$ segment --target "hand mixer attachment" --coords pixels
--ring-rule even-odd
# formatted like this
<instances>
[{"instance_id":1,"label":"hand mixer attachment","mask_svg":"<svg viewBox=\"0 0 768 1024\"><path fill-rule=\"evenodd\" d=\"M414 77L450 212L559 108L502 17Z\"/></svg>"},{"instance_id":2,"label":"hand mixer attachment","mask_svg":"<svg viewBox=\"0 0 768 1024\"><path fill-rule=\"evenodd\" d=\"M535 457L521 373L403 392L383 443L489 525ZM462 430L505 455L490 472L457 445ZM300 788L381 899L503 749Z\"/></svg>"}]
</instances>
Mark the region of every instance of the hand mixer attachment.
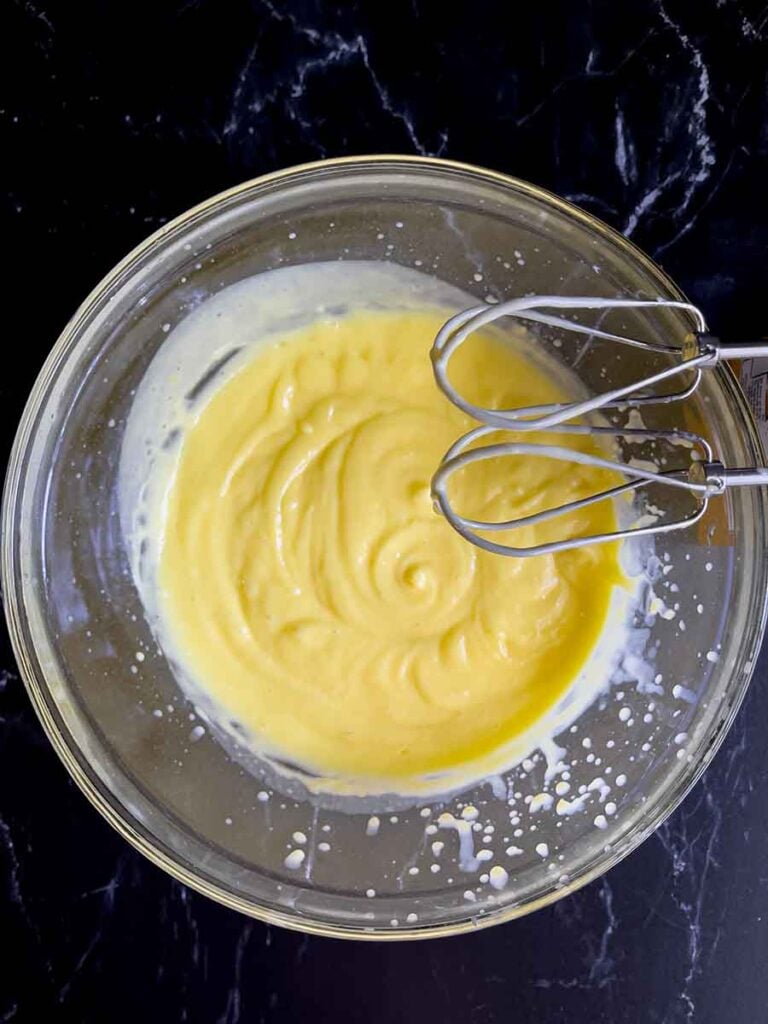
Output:
<instances>
[{"instance_id":1,"label":"hand mixer attachment","mask_svg":"<svg viewBox=\"0 0 768 1024\"><path fill-rule=\"evenodd\" d=\"M703 516L712 497L723 494L727 487L768 484L768 468L728 469L715 459L711 446L702 436L686 431L648 431L641 429L562 425L555 433L603 435L631 445L633 441L651 442L656 449L654 460L644 458L637 463L606 458L577 449L553 444L510 441L472 448L472 444L487 435L499 432L497 427L481 426L467 433L448 450L432 480L432 495L438 509L459 534L475 545L496 554L520 557L547 554L630 537L671 532L692 526ZM507 457L541 458L573 465L584 465L611 471L623 480L612 487L548 508L505 521L491 522L467 517L453 507L448 495L449 479L454 473L480 461ZM524 546L502 543L480 535L529 527L568 515L597 502L608 501L651 485L655 487L654 497L663 492L683 492L689 497L689 508L682 507L666 513L650 501L646 512L626 510L627 526L611 532L565 537L552 541ZM672 469L667 469L669 446L674 447L679 465Z\"/></svg>"},{"instance_id":2,"label":"hand mixer attachment","mask_svg":"<svg viewBox=\"0 0 768 1024\"><path fill-rule=\"evenodd\" d=\"M671 403L691 396L700 382L702 370L716 365L720 360L768 355L768 344L764 341L725 345L708 333L702 311L686 302L578 297L532 296L490 306L484 304L462 312L448 320L436 337L431 354L436 381L448 398L461 410L483 424L464 435L446 453L431 482L434 504L458 533L473 544L496 554L521 557L551 553L624 538L675 531L689 527L703 517L710 499L732 487L768 484L768 467L728 469L716 459L709 443L702 436L683 430L646 430L567 422L599 411L629 406ZM477 406L459 394L448 379L448 366L455 351L476 331L505 316L593 339L598 338L671 358L671 364L632 383L574 402L500 409ZM491 522L465 516L454 508L447 491L452 474L484 460L519 457L547 459L566 464L590 466L615 473L622 480L613 487L506 521ZM638 494L643 487L646 491L646 512L621 508L631 520L618 531L564 537L540 543L518 546L480 536L529 527L562 517L599 502L611 501L623 494ZM689 313L696 327L678 345L650 342L575 322L552 314L548 310L660 310L668 307ZM576 448L541 442L502 441L477 447L476 442L501 431L598 435L620 447L622 459L609 458ZM654 394L650 388L686 372L692 372L691 380L677 392ZM669 512L647 501L652 489L654 501L660 495L687 497L688 503ZM639 461L630 455L634 445L641 443L652 448L652 458Z\"/></svg>"}]
</instances>

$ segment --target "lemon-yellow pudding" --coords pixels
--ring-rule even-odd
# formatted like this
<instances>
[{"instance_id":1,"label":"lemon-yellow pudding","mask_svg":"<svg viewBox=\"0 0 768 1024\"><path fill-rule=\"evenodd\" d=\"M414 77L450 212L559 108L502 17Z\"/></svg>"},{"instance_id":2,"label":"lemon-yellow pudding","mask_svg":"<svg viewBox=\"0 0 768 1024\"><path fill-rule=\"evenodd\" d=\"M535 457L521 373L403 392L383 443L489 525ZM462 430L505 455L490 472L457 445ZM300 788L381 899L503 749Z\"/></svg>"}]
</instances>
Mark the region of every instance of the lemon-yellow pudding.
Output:
<instances>
[{"instance_id":1,"label":"lemon-yellow pudding","mask_svg":"<svg viewBox=\"0 0 768 1024\"><path fill-rule=\"evenodd\" d=\"M620 575L615 548L609 544L523 560L492 556L467 543L433 510L428 481L448 446L472 425L435 387L428 355L433 338L451 310L425 307L396 310L348 309L271 337L195 407L159 508L155 612L160 637L197 687L250 735L255 746L324 776L375 780L402 791L426 776L494 763L494 754L543 718L571 686L599 640ZM456 504L489 519L505 519L607 486L605 471L544 461L484 462L453 482ZM494 407L536 404L564 399L563 385L527 352L486 335L461 349L452 363L452 380L475 401ZM615 514L609 502L582 509L557 525L558 535L615 529ZM551 523L526 530L526 542L550 537ZM588 445L587 439L557 437L553 443Z\"/></svg>"}]
</instances>

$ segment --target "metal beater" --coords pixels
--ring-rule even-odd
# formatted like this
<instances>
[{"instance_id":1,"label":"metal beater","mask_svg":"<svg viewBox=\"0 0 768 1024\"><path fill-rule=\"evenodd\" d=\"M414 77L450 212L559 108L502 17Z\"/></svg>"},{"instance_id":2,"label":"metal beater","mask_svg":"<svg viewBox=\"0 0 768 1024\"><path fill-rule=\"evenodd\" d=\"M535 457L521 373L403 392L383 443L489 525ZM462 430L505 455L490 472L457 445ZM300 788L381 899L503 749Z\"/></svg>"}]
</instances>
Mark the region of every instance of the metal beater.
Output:
<instances>
[{"instance_id":1,"label":"metal beater","mask_svg":"<svg viewBox=\"0 0 768 1024\"><path fill-rule=\"evenodd\" d=\"M655 431L566 422L602 410L647 404L667 404L691 396L700 382L702 371L724 360L768 355L768 341L755 341L725 345L707 331L705 318L698 308L686 302L581 297L531 296L503 303L473 307L452 317L437 335L431 353L435 377L439 387L458 408L483 424L464 435L447 451L431 482L434 504L456 531L471 543L496 554L519 557L551 553L636 536L665 533L690 527L703 516L712 497L723 494L728 487L768 485L768 467L726 468L716 457L707 439L685 430ZM493 410L473 404L458 393L447 377L451 355L477 330L504 316L557 328L565 332L607 340L673 358L672 365L632 383L586 399L566 403ZM623 477L623 482L609 489L519 518L493 523L464 516L454 508L447 493L451 475L476 462L503 457L544 458L610 470ZM658 511L638 515L624 528L607 533L573 537L527 546L500 543L479 535L532 526L651 485L691 496L692 509L668 518ZM689 312L696 327L679 345L647 342L575 322L545 311L553 309L658 309L667 307ZM649 442L656 448L655 458L644 458L642 467L555 444L509 441L471 448L480 439L500 431L601 435L623 443ZM687 371L694 371L690 383L674 393L655 394L648 389ZM667 470L670 447L686 454L685 464Z\"/></svg>"}]
</instances>

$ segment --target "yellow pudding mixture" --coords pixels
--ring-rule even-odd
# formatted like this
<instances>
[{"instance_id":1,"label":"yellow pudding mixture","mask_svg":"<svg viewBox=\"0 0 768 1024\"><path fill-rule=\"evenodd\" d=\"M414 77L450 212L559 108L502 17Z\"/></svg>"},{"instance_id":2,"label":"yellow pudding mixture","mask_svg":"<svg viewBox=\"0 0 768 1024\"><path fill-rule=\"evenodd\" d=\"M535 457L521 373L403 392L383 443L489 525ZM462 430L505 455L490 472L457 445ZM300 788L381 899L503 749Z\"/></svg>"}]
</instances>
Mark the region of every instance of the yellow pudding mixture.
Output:
<instances>
[{"instance_id":1,"label":"yellow pudding mixture","mask_svg":"<svg viewBox=\"0 0 768 1024\"><path fill-rule=\"evenodd\" d=\"M394 312L362 310L337 318L320 319L262 348L203 404L186 436L167 499L158 573L160 615L185 668L229 716L243 725L262 748L325 776L405 780L479 763L535 724L570 687L599 638L620 573L613 544L527 559L504 558L485 553L460 538L432 507L428 483L446 449L473 424L447 401L434 384L428 352L447 311L428 309ZM508 519L607 486L606 472L549 460L482 462L454 479L452 494L460 510L489 519ZM463 393L482 404L498 407L559 401L566 396L554 378L519 350L486 335L461 348L452 365L452 378ZM516 532L526 544L560 535L615 529L611 503L601 503L559 521ZM548 435L550 443L588 445L588 439Z\"/></svg>"}]
</instances>

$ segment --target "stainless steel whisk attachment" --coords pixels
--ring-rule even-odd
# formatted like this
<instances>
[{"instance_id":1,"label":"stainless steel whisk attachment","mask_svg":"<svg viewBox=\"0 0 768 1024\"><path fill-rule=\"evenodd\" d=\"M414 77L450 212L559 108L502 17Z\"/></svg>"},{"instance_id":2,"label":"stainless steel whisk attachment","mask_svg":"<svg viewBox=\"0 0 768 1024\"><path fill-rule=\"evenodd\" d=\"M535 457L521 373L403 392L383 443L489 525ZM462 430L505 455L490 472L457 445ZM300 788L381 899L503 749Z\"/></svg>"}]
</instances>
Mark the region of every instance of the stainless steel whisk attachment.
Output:
<instances>
[{"instance_id":1,"label":"stainless steel whisk attachment","mask_svg":"<svg viewBox=\"0 0 768 1024\"><path fill-rule=\"evenodd\" d=\"M497 427L481 426L465 434L446 453L432 480L432 495L438 509L461 536L477 546L495 554L520 557L548 554L621 539L677 531L694 525L706 512L710 499L723 493L730 487L768 485L768 467L728 469L715 458L711 445L703 436L686 431L648 431L638 428L597 427L565 424L552 433L601 435L624 441L649 441L658 446L665 444L688 453L688 465L664 469L666 457L657 451L656 461L643 458L640 464L606 458L578 449L539 442L503 442L472 448L473 442L500 431ZM448 495L449 479L455 473L477 462L507 457L548 459L567 464L589 466L614 472L623 479L615 486L551 507L503 521L493 522L467 517L455 509ZM651 485L687 496L690 508L676 508L670 515L649 502L647 511L626 511L627 526L610 532L573 536L525 546L499 542L481 534L492 534L540 524Z\"/></svg>"},{"instance_id":2,"label":"stainless steel whisk attachment","mask_svg":"<svg viewBox=\"0 0 768 1024\"><path fill-rule=\"evenodd\" d=\"M723 360L768 355L768 341L724 345L706 330L706 321L698 308L686 302L580 297L532 296L493 305L475 306L452 317L436 336L431 353L436 382L453 404L483 424L464 435L448 450L432 479L432 495L436 507L459 534L474 545L496 554L519 557L548 554L626 538L666 533L690 527L703 517L710 500L732 487L768 485L768 467L726 468L717 458L705 437L683 430L649 430L567 422L603 410L629 406L671 403L691 396L700 382L702 371ZM471 334L505 316L579 335L610 341L671 358L673 363L632 383L574 402L501 409L479 407L459 394L447 377L450 359ZM622 480L614 486L504 521L494 522L467 516L455 509L448 492L450 477L471 465L491 459L522 457L553 460L564 464L589 466L612 472ZM666 307L687 311L696 326L679 345L649 342L565 319L548 310L662 309ZM623 494L637 497L645 488L645 507L619 506L625 525L617 531L572 535L530 544L503 543L487 536L533 526L567 516L598 502L612 501ZM498 432L599 435L621 449L620 460L562 445L514 440L476 446L478 441ZM690 370L693 378L677 392L656 394L648 389ZM650 460L645 449L641 461L629 454L637 443L652 448ZM654 503L669 498L666 509Z\"/></svg>"},{"instance_id":3,"label":"stainless steel whisk attachment","mask_svg":"<svg viewBox=\"0 0 768 1024\"><path fill-rule=\"evenodd\" d=\"M756 341L725 344L707 332L705 317L697 307L687 302L667 300L614 299L594 297L528 296L496 304L483 304L458 313L446 322L436 337L430 352L436 383L451 402L471 417L490 426L520 431L548 429L573 419L601 410L630 405L664 404L688 398L699 386L702 370L716 365L722 360L738 359L768 354L768 341ZM591 397L566 403L519 407L508 409L492 409L476 405L462 396L452 384L448 375L450 360L460 346L476 332L503 317L556 328L567 335L586 336L589 341L599 339L671 358L672 364L632 382ZM546 310L596 310L605 312L620 309L645 311L676 309L689 313L696 327L679 345L648 341L581 323L551 314ZM648 394L648 389L687 372L692 372L692 380L678 391L665 394Z\"/></svg>"}]
</instances>

